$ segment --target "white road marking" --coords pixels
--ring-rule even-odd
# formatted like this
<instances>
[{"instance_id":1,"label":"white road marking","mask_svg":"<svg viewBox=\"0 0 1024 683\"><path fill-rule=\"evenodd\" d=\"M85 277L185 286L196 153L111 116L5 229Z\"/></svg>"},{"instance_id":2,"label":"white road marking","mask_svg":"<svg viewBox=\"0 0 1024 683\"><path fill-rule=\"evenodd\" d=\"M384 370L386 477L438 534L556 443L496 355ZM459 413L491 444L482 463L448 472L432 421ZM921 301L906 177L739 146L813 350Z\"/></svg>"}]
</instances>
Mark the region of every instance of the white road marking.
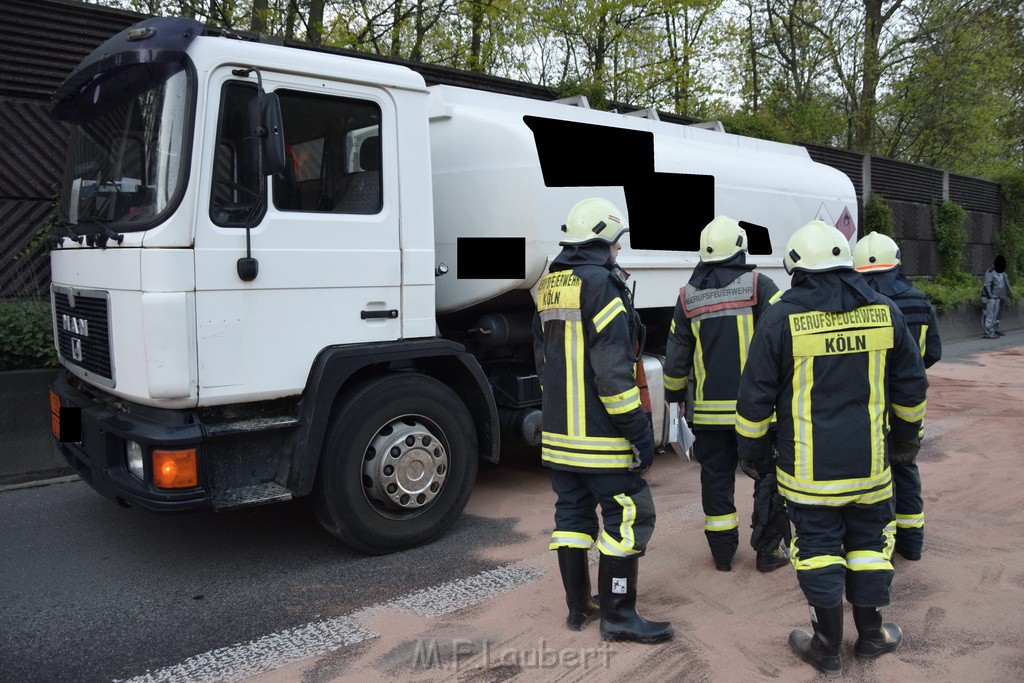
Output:
<instances>
[{"instance_id":1,"label":"white road marking","mask_svg":"<svg viewBox=\"0 0 1024 683\"><path fill-rule=\"evenodd\" d=\"M246 643L220 648L192 657L178 664L130 679L127 683L193 683L213 681L228 683L265 673L300 660L323 655L345 647L378 637L379 634L360 626L360 621L372 613L383 611L405 611L431 618L439 617L510 591L539 579L546 572L529 562L518 562L425 589L345 615L270 634Z\"/></svg>"}]
</instances>

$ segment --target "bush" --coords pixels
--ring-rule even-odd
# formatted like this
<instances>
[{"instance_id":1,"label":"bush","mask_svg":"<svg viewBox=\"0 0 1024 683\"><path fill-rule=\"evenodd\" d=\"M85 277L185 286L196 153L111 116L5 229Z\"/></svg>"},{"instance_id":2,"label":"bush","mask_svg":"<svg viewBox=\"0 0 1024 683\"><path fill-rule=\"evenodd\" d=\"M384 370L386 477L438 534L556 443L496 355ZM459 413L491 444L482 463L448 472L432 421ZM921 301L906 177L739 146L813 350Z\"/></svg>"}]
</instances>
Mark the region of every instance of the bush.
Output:
<instances>
[{"instance_id":1,"label":"bush","mask_svg":"<svg viewBox=\"0 0 1024 683\"><path fill-rule=\"evenodd\" d=\"M981 278L961 272L948 275L940 275L933 278L913 278L913 285L925 293L935 306L938 313L946 313L960 306L970 305L980 309Z\"/></svg>"},{"instance_id":2,"label":"bush","mask_svg":"<svg viewBox=\"0 0 1024 683\"><path fill-rule=\"evenodd\" d=\"M934 230L940 259L940 270L939 275L949 279L954 279L958 275L963 274L963 264L966 251L967 235L965 226L966 214L964 208L954 202L947 200L936 206L933 211Z\"/></svg>"},{"instance_id":3,"label":"bush","mask_svg":"<svg viewBox=\"0 0 1024 683\"><path fill-rule=\"evenodd\" d=\"M50 305L49 301L29 300L0 301L0 371L54 367L57 363L54 340Z\"/></svg>"},{"instance_id":4,"label":"bush","mask_svg":"<svg viewBox=\"0 0 1024 683\"><path fill-rule=\"evenodd\" d=\"M879 194L872 193L864 207L864 227L865 235L874 232L894 238L894 222L891 208Z\"/></svg>"},{"instance_id":5,"label":"bush","mask_svg":"<svg viewBox=\"0 0 1024 683\"><path fill-rule=\"evenodd\" d=\"M996 255L1001 254L1007 259L1007 270L1011 283L1011 288L1024 277L1024 170L1018 170L1000 179L1003 192L1003 207L1002 226L993 240L993 248Z\"/></svg>"}]
</instances>

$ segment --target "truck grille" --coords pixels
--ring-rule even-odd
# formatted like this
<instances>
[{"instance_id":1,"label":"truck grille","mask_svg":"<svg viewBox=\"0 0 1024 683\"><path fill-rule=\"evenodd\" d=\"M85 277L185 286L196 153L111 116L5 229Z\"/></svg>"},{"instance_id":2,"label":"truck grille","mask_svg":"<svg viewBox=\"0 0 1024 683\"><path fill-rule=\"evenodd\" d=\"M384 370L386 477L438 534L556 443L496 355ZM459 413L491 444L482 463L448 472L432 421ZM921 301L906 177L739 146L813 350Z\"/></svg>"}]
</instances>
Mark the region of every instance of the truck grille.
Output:
<instances>
[{"instance_id":1,"label":"truck grille","mask_svg":"<svg viewBox=\"0 0 1024 683\"><path fill-rule=\"evenodd\" d=\"M113 366L110 342L109 309L109 297L106 292L78 290L64 287L54 287L53 296L57 343L61 361L73 369L80 369L85 377L109 386L113 386Z\"/></svg>"}]
</instances>

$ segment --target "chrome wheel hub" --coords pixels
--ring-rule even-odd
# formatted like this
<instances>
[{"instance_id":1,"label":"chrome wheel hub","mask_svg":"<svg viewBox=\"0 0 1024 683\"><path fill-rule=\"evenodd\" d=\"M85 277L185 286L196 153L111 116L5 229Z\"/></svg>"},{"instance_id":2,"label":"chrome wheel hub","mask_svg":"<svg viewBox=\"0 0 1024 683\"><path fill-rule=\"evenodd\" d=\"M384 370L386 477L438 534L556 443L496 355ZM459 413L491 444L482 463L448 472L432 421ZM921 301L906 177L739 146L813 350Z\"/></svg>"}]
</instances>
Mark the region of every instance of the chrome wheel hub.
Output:
<instances>
[{"instance_id":1,"label":"chrome wheel hub","mask_svg":"<svg viewBox=\"0 0 1024 683\"><path fill-rule=\"evenodd\" d=\"M422 417L407 416L390 422L379 430L368 446L364 456L362 472L364 493L377 509L401 512L417 511L429 505L442 490L449 470L449 459L444 443L435 436Z\"/></svg>"}]
</instances>

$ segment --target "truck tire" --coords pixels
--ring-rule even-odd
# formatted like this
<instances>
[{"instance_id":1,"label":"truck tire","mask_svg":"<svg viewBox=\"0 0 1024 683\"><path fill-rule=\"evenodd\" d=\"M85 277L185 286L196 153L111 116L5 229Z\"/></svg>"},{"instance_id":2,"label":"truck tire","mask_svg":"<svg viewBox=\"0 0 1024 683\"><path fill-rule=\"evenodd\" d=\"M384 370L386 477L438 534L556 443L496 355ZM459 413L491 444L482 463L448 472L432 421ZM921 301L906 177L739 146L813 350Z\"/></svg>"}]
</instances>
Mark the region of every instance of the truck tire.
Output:
<instances>
[{"instance_id":1,"label":"truck tire","mask_svg":"<svg viewBox=\"0 0 1024 683\"><path fill-rule=\"evenodd\" d=\"M370 380L358 387L334 409L325 443L313 492L316 515L327 531L351 547L370 554L386 554L430 542L445 533L460 516L470 496L478 468L479 453L474 422L460 397L445 384L424 375L394 373Z\"/></svg>"}]
</instances>

